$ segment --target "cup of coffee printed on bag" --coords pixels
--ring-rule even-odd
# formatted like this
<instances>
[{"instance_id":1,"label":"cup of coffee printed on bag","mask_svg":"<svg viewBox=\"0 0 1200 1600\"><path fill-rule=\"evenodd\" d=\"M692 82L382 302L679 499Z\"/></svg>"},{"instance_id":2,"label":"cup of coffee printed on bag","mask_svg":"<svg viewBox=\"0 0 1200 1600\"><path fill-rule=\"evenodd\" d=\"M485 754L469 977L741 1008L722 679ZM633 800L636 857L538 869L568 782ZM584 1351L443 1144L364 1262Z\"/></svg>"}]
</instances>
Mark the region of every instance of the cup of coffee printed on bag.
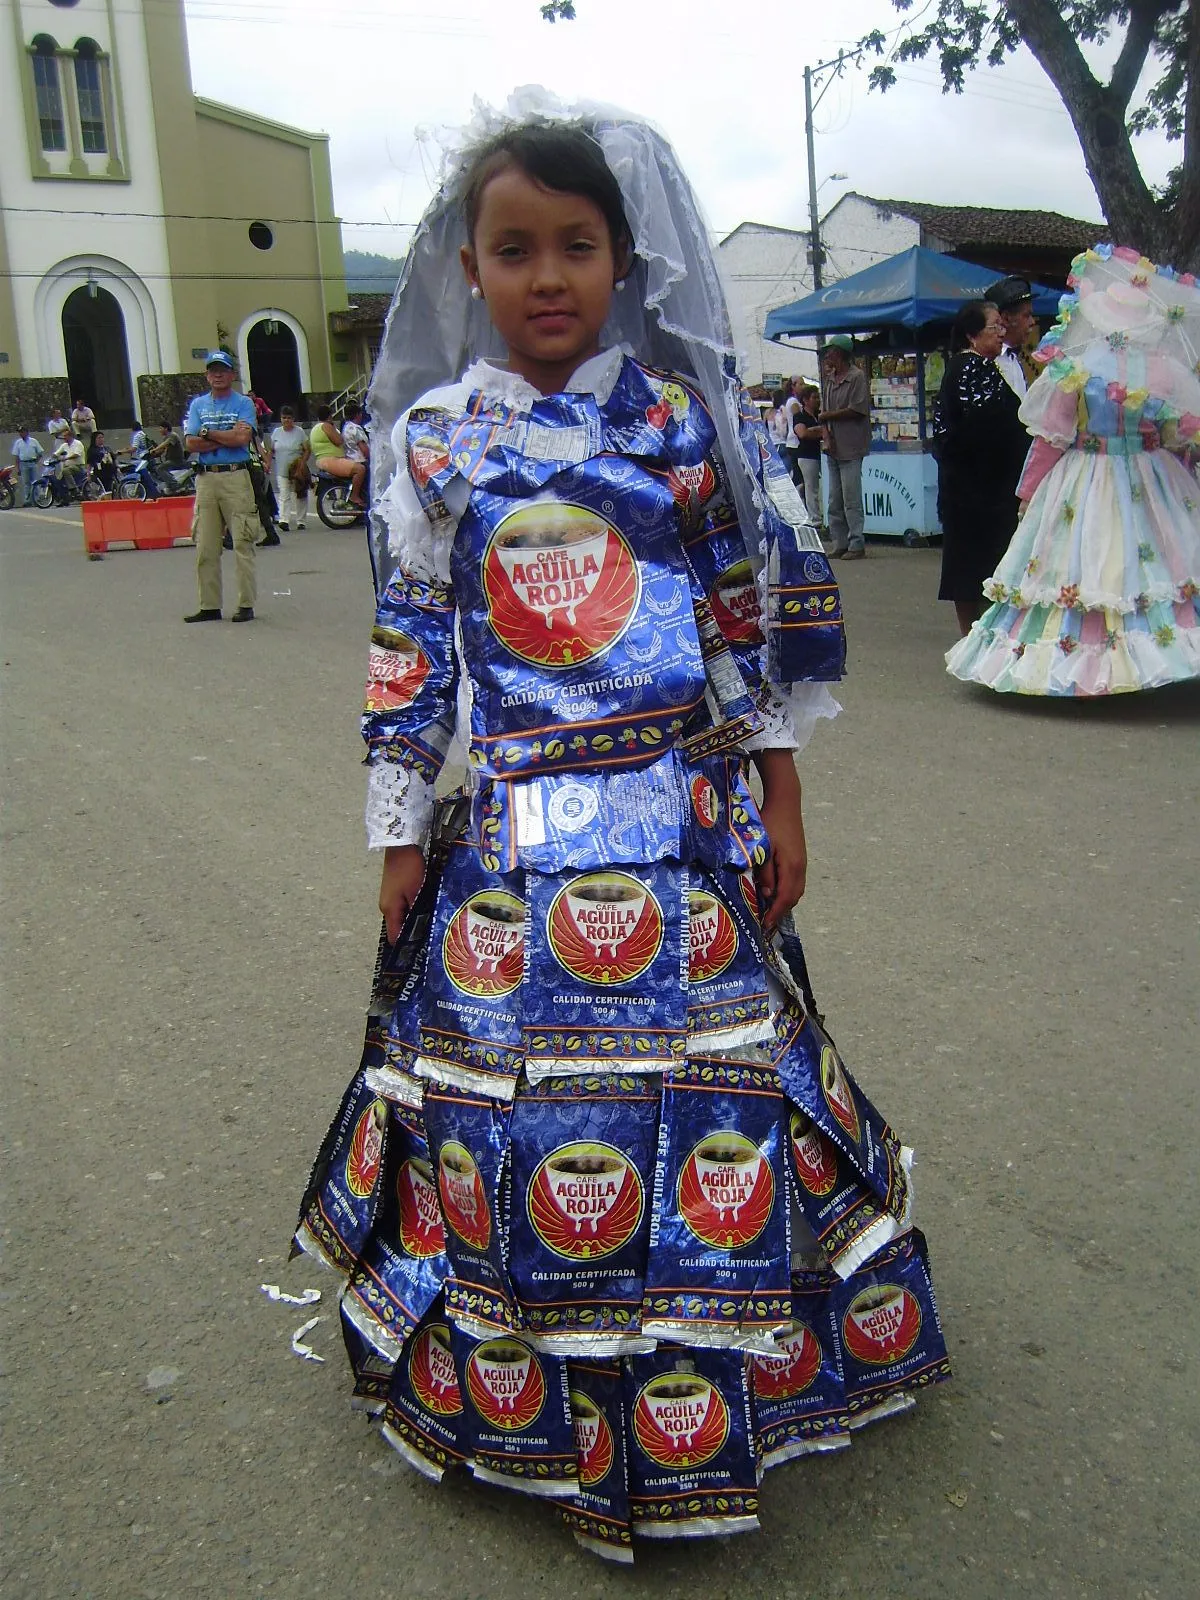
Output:
<instances>
[{"instance_id":1,"label":"cup of coffee printed on bag","mask_svg":"<svg viewBox=\"0 0 1200 1600\"><path fill-rule=\"evenodd\" d=\"M497 1339L484 1342L474 1351L468 1363L468 1389L475 1408L484 1420L502 1429L519 1430L528 1427L540 1411L545 1398L546 1388L540 1365L531 1349L519 1341Z\"/></svg>"},{"instance_id":2,"label":"cup of coffee printed on bag","mask_svg":"<svg viewBox=\"0 0 1200 1600\"><path fill-rule=\"evenodd\" d=\"M640 921L646 902L646 892L629 879L615 877L605 878L595 876L579 882L567 892L567 903L578 932L598 956L605 953L615 959L620 948Z\"/></svg>"},{"instance_id":3,"label":"cup of coffee printed on bag","mask_svg":"<svg viewBox=\"0 0 1200 1600\"><path fill-rule=\"evenodd\" d=\"M843 1319L842 1332L846 1348L857 1361L872 1365L881 1365L903 1358L912 1348L921 1332L922 1318L920 1305L914 1296L900 1284L884 1284L871 1285L854 1297Z\"/></svg>"},{"instance_id":4,"label":"cup of coffee printed on bag","mask_svg":"<svg viewBox=\"0 0 1200 1600\"><path fill-rule=\"evenodd\" d=\"M578 1141L559 1148L541 1162L530 1184L528 1202L531 1223L542 1241L557 1254L573 1260L608 1255L623 1247L638 1229L643 1209L643 1186L629 1158L610 1145Z\"/></svg>"},{"instance_id":5,"label":"cup of coffee printed on bag","mask_svg":"<svg viewBox=\"0 0 1200 1600\"><path fill-rule=\"evenodd\" d=\"M446 1220L457 1235L473 1249L487 1250L491 1232L490 1210L478 1167L470 1153L460 1142L448 1141L441 1146L438 1158L438 1190Z\"/></svg>"},{"instance_id":6,"label":"cup of coffee printed on bag","mask_svg":"<svg viewBox=\"0 0 1200 1600\"><path fill-rule=\"evenodd\" d=\"M615 1454L615 1447L611 1431L600 1407L588 1396L573 1386L569 1391L569 1400L572 1416L580 1484L589 1487L602 1481L611 1469Z\"/></svg>"},{"instance_id":7,"label":"cup of coffee printed on bag","mask_svg":"<svg viewBox=\"0 0 1200 1600\"><path fill-rule=\"evenodd\" d=\"M420 1258L443 1254L445 1244L442 1215L431 1164L426 1160L412 1157L402 1163L397 1178L400 1241L408 1254Z\"/></svg>"},{"instance_id":8,"label":"cup of coffee printed on bag","mask_svg":"<svg viewBox=\"0 0 1200 1600\"><path fill-rule=\"evenodd\" d=\"M722 1449L729 1430L728 1409L719 1391L704 1377L684 1372L662 1374L642 1386L634 1408L633 1424L636 1441L650 1458L662 1466L676 1468L695 1468L712 1459Z\"/></svg>"},{"instance_id":9,"label":"cup of coffee printed on bag","mask_svg":"<svg viewBox=\"0 0 1200 1600\"><path fill-rule=\"evenodd\" d=\"M506 517L492 536L482 565L491 629L516 656L533 663L557 667L580 664L610 646L627 627L637 603L640 587L637 565L627 544L614 527L586 507L549 500L526 506Z\"/></svg>"}]
</instances>

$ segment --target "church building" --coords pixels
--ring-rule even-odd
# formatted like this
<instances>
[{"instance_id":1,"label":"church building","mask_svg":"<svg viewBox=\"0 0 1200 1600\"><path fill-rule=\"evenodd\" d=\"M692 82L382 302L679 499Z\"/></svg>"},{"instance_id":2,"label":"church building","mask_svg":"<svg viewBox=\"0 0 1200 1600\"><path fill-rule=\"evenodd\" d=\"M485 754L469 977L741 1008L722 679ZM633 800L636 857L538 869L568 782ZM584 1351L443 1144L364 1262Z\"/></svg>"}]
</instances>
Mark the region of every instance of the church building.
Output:
<instances>
[{"instance_id":1,"label":"church building","mask_svg":"<svg viewBox=\"0 0 1200 1600\"><path fill-rule=\"evenodd\" d=\"M42 421L51 405L80 398L92 404L102 427L126 426L136 413L151 423L177 415L180 401L202 389L204 354L222 344L236 357L242 386L260 393L272 406L341 390L350 380L350 345L331 331L330 316L347 308L340 225L334 211L327 136L300 130L193 95L182 0L7 0L0 22L0 390L0 429Z\"/></svg>"}]
</instances>

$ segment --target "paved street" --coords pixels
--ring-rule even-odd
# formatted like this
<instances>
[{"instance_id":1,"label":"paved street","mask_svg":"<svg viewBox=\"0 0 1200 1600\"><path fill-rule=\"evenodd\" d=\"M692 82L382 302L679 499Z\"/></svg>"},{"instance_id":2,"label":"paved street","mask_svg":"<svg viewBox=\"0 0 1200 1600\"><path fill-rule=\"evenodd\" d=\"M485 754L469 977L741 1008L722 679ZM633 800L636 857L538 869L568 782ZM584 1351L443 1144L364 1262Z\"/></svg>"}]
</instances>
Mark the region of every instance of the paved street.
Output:
<instances>
[{"instance_id":1,"label":"paved street","mask_svg":"<svg viewBox=\"0 0 1200 1600\"><path fill-rule=\"evenodd\" d=\"M951 607L936 604L938 553L873 547L871 560L842 568L853 664L839 724L821 730L803 763L812 868L802 918L815 988L843 1054L918 1154L919 1218L928 1236L956 1379L839 1457L785 1467L765 1480L763 1532L731 1543L650 1548L630 1575L577 1551L550 1511L513 1495L416 1479L349 1406L330 1278L285 1254L307 1168L356 1060L375 944L377 872L363 849L357 712L372 596L363 539L314 525L259 556L260 621L184 628L196 598L190 549L83 558L78 512L0 514L4 794L4 1459L0 1593L13 1599L272 1596L470 1600L898 1597L902 1600L1184 1600L1193 1594L1200 1419L1195 1178L1199 687L1090 705L1001 702L944 675ZM291 1354L291 1332L313 1312L268 1302L259 1284L322 1288L313 1365Z\"/></svg>"}]
</instances>

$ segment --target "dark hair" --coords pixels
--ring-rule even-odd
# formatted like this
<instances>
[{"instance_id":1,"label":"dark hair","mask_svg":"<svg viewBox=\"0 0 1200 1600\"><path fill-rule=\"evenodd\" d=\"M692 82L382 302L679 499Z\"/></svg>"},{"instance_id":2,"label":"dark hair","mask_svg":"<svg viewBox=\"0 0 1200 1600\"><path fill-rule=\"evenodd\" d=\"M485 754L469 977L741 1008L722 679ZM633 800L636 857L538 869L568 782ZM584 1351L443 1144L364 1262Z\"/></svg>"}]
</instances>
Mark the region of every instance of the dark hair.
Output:
<instances>
[{"instance_id":1,"label":"dark hair","mask_svg":"<svg viewBox=\"0 0 1200 1600\"><path fill-rule=\"evenodd\" d=\"M597 206L606 220L615 257L619 260L632 249L632 235L624 211L620 187L592 133L582 124L527 123L505 130L479 145L470 153L461 177L463 213L469 239L473 244L483 192L488 182L502 171L515 166L548 191L583 196Z\"/></svg>"},{"instance_id":2,"label":"dark hair","mask_svg":"<svg viewBox=\"0 0 1200 1600\"><path fill-rule=\"evenodd\" d=\"M332 416L332 409L327 405L321 405L317 407L316 417L318 422L324 422L330 420Z\"/></svg>"},{"instance_id":3,"label":"dark hair","mask_svg":"<svg viewBox=\"0 0 1200 1600\"><path fill-rule=\"evenodd\" d=\"M785 404L790 395L790 391L787 387L782 387L773 392L772 397L772 404L778 408Z\"/></svg>"},{"instance_id":4,"label":"dark hair","mask_svg":"<svg viewBox=\"0 0 1200 1600\"><path fill-rule=\"evenodd\" d=\"M998 309L991 301L967 301L958 314L953 325L951 347L955 352L967 348L969 339L978 335L986 326L989 311L994 311Z\"/></svg>"},{"instance_id":5,"label":"dark hair","mask_svg":"<svg viewBox=\"0 0 1200 1600\"><path fill-rule=\"evenodd\" d=\"M161 431L169 432L173 430L173 424L168 421L162 421L159 425Z\"/></svg>"},{"instance_id":6,"label":"dark hair","mask_svg":"<svg viewBox=\"0 0 1200 1600\"><path fill-rule=\"evenodd\" d=\"M294 408L289 405L283 405L280 410L280 419L289 417L295 420L296 413Z\"/></svg>"}]
</instances>

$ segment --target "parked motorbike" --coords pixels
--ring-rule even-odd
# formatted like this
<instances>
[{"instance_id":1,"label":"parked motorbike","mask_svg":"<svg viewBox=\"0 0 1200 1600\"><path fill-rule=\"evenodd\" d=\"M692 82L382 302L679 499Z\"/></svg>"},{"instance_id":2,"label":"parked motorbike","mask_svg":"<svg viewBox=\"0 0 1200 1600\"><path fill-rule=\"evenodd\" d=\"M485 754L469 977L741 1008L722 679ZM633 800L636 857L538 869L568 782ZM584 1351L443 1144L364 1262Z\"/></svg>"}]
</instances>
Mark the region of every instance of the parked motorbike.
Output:
<instances>
[{"instance_id":1,"label":"parked motorbike","mask_svg":"<svg viewBox=\"0 0 1200 1600\"><path fill-rule=\"evenodd\" d=\"M0 467L0 510L10 510L15 505L17 480L17 470L12 467Z\"/></svg>"},{"instance_id":2,"label":"parked motorbike","mask_svg":"<svg viewBox=\"0 0 1200 1600\"><path fill-rule=\"evenodd\" d=\"M148 457L142 456L123 464L113 497L125 500L153 500L164 497L187 496L195 493L195 469L191 466L174 469L161 469L157 474L152 468Z\"/></svg>"},{"instance_id":3,"label":"parked motorbike","mask_svg":"<svg viewBox=\"0 0 1200 1600\"><path fill-rule=\"evenodd\" d=\"M77 473L64 473L60 482L56 481L56 462L51 459L39 463L39 470L34 479L31 491L32 503L40 509L47 509L56 503L56 489L59 503L63 503L61 497L65 493L66 503L72 504L100 499L106 494L103 487L90 468L85 467Z\"/></svg>"}]
</instances>

